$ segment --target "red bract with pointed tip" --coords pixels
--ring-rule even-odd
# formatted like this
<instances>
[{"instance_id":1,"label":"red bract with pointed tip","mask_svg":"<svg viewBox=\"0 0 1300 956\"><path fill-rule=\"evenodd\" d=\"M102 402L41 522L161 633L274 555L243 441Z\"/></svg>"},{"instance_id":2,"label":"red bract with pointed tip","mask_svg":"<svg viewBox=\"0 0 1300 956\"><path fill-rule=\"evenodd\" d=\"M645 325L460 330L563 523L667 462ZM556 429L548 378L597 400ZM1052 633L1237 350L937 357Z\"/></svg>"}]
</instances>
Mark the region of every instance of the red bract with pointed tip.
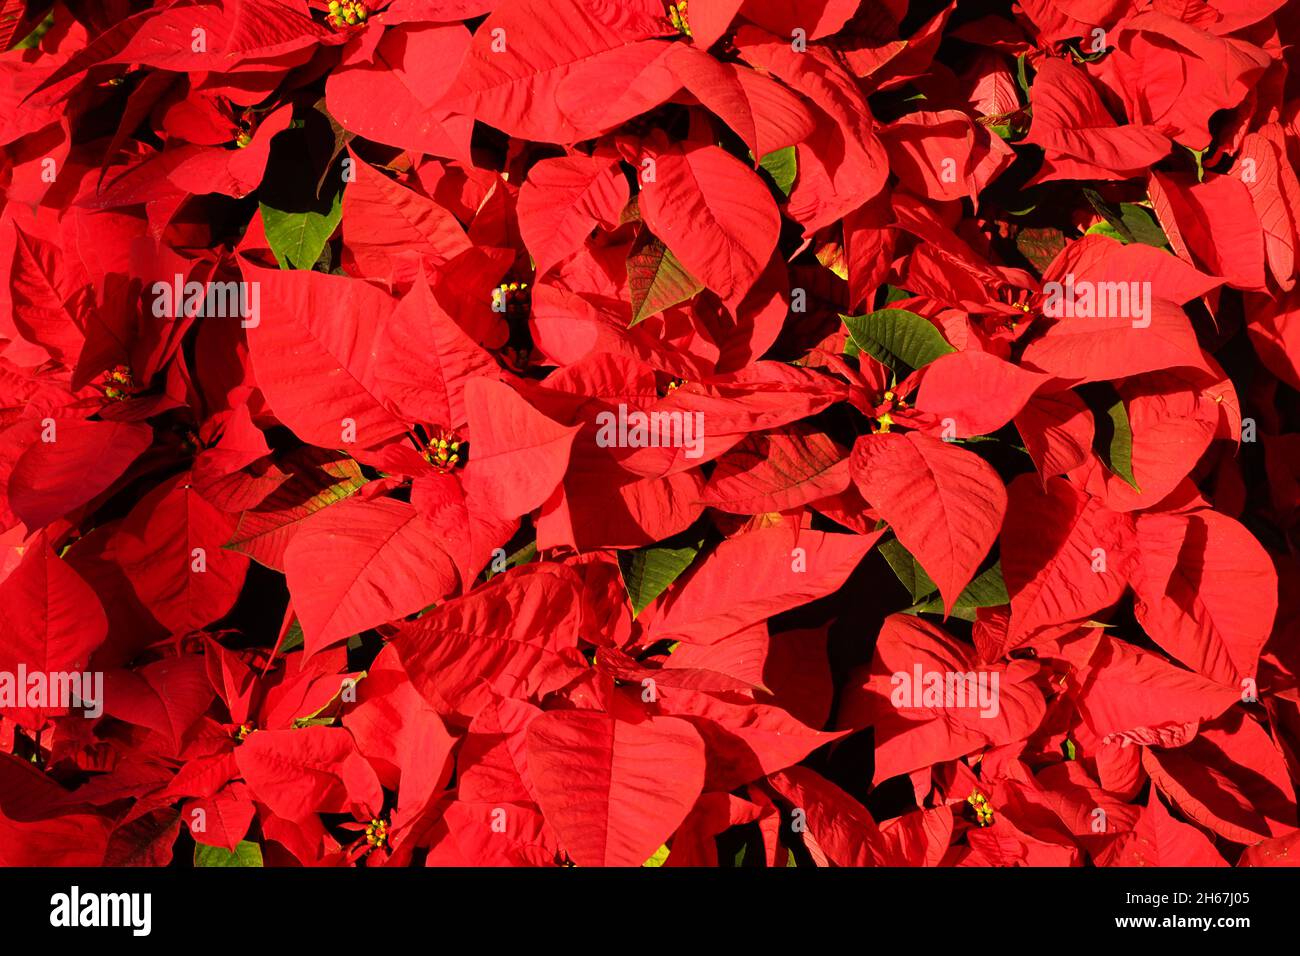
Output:
<instances>
[{"instance_id":1,"label":"red bract with pointed tip","mask_svg":"<svg viewBox=\"0 0 1300 956\"><path fill-rule=\"evenodd\" d=\"M136 0L106 5L28 0L0 18L0 865L549 866L1263 866L1296 862L1300 740L1300 121L1300 0L1232 2L641 0Z\"/></svg>"}]
</instances>

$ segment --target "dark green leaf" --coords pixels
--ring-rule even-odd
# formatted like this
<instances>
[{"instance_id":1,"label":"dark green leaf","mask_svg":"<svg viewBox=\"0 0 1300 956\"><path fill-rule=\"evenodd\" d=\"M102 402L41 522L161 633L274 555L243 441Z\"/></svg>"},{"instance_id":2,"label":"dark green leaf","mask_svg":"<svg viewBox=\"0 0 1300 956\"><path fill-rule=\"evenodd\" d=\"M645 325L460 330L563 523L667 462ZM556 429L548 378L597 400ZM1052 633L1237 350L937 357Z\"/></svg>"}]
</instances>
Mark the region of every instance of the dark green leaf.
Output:
<instances>
[{"instance_id":1,"label":"dark green leaf","mask_svg":"<svg viewBox=\"0 0 1300 956\"><path fill-rule=\"evenodd\" d=\"M878 546L889 565L911 596L914 603L906 613L944 614L944 606L935 584L910 552L896 538L890 538ZM1009 599L998 562L970 582L955 602L951 615L963 620L974 620L976 608L1006 605Z\"/></svg>"},{"instance_id":2,"label":"dark green leaf","mask_svg":"<svg viewBox=\"0 0 1300 956\"><path fill-rule=\"evenodd\" d=\"M1009 603L1009 597L1001 571L1000 562L993 565L974 579L962 592L952 609L951 616L968 621L975 621L977 609L983 607L998 607ZM941 597L936 593L923 603L919 603L908 609L907 613L943 614L944 609Z\"/></svg>"},{"instance_id":3,"label":"dark green leaf","mask_svg":"<svg viewBox=\"0 0 1300 956\"><path fill-rule=\"evenodd\" d=\"M1105 416L1097 416L1096 449L1108 469L1140 492L1132 470L1132 449L1133 437L1127 411L1122 400L1116 399L1105 411Z\"/></svg>"},{"instance_id":4,"label":"dark green leaf","mask_svg":"<svg viewBox=\"0 0 1300 956\"><path fill-rule=\"evenodd\" d=\"M1136 242L1162 248L1168 244L1168 238L1152 214L1145 207L1135 204L1124 203L1120 205L1120 215Z\"/></svg>"},{"instance_id":5,"label":"dark green leaf","mask_svg":"<svg viewBox=\"0 0 1300 956\"><path fill-rule=\"evenodd\" d=\"M913 601L918 602L938 589L910 552L896 538L890 538L879 545L879 550L900 581L908 591Z\"/></svg>"},{"instance_id":6,"label":"dark green leaf","mask_svg":"<svg viewBox=\"0 0 1300 956\"><path fill-rule=\"evenodd\" d=\"M903 309L884 308L862 316L841 316L857 348L867 353L897 372L905 369L919 369L940 356L956 351L943 337L937 327L924 317Z\"/></svg>"},{"instance_id":7,"label":"dark green leaf","mask_svg":"<svg viewBox=\"0 0 1300 956\"><path fill-rule=\"evenodd\" d=\"M284 639L281 643L278 649L278 653L282 655L302 647L304 643L304 636L300 622L296 616L295 616L286 633Z\"/></svg>"},{"instance_id":8,"label":"dark green leaf","mask_svg":"<svg viewBox=\"0 0 1300 956\"><path fill-rule=\"evenodd\" d=\"M1105 220L1105 224L1097 224L1088 229L1088 233L1109 235L1126 243L1139 243L1160 247L1167 245L1168 240L1152 214L1143 206L1131 203L1110 204L1096 190L1084 188L1083 193L1093 207Z\"/></svg>"},{"instance_id":9,"label":"dark green leaf","mask_svg":"<svg viewBox=\"0 0 1300 956\"><path fill-rule=\"evenodd\" d=\"M700 549L698 545L679 548L649 548L619 552L619 565L635 615L639 613L669 587L673 582L694 560Z\"/></svg>"}]
</instances>

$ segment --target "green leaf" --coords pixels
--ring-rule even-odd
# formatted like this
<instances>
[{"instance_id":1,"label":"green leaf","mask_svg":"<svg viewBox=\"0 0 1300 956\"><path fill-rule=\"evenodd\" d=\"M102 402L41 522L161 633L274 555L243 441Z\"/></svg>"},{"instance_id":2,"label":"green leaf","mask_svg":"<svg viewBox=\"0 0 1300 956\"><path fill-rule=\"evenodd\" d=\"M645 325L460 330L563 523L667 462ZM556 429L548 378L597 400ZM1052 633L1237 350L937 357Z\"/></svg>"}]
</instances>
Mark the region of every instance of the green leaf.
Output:
<instances>
[{"instance_id":1,"label":"green leaf","mask_svg":"<svg viewBox=\"0 0 1300 956\"><path fill-rule=\"evenodd\" d=\"M697 555L700 545L679 548L659 547L619 552L618 558L621 572L635 615L639 615L641 611L667 589L670 584L690 565Z\"/></svg>"},{"instance_id":2,"label":"green leaf","mask_svg":"<svg viewBox=\"0 0 1300 956\"><path fill-rule=\"evenodd\" d=\"M1126 408L1118 392L1112 384L1105 382L1095 382L1078 386L1077 391L1092 413L1094 424L1093 450L1111 472L1140 492L1132 470L1132 454L1133 436Z\"/></svg>"},{"instance_id":3,"label":"green leaf","mask_svg":"<svg viewBox=\"0 0 1300 956\"><path fill-rule=\"evenodd\" d=\"M913 555L895 538L891 538L877 546L900 581L909 592L914 603L906 612L910 614L944 614L944 608L941 596L937 592L937 587ZM1001 606L1010 602L1001 572L1000 563L995 563L969 583L955 602L951 615L963 620L974 620L976 608Z\"/></svg>"},{"instance_id":4,"label":"green leaf","mask_svg":"<svg viewBox=\"0 0 1300 956\"><path fill-rule=\"evenodd\" d=\"M903 585L909 592L914 602L919 602L927 596L935 593L937 587L909 551L895 538L891 538L878 545L880 552Z\"/></svg>"},{"instance_id":5,"label":"green leaf","mask_svg":"<svg viewBox=\"0 0 1300 956\"><path fill-rule=\"evenodd\" d=\"M1090 235L1102 235L1123 243L1127 241L1125 237L1116 227L1105 221L1094 224L1087 229L1085 234Z\"/></svg>"},{"instance_id":6,"label":"green leaf","mask_svg":"<svg viewBox=\"0 0 1300 956\"><path fill-rule=\"evenodd\" d=\"M950 616L969 621L975 621L977 609L983 607L998 607L1009 603L1009 597L999 563L997 562L970 582L960 595L954 605ZM907 609L906 614L944 614L942 597L936 593L926 601Z\"/></svg>"},{"instance_id":7,"label":"green leaf","mask_svg":"<svg viewBox=\"0 0 1300 956\"><path fill-rule=\"evenodd\" d=\"M1096 189L1086 187L1081 191L1093 208L1116 232L1125 237L1125 241L1131 241L1131 234L1123 222L1117 210L1104 199Z\"/></svg>"},{"instance_id":8,"label":"green leaf","mask_svg":"<svg viewBox=\"0 0 1300 956\"><path fill-rule=\"evenodd\" d=\"M327 241L341 220L341 198L344 180L337 157L341 148L337 125L321 107L296 111L290 127L273 139L266 169L257 193L268 241L281 268L312 269L323 257ZM322 271L328 271L330 264L326 261Z\"/></svg>"},{"instance_id":9,"label":"green leaf","mask_svg":"<svg viewBox=\"0 0 1300 956\"><path fill-rule=\"evenodd\" d=\"M647 860L641 865L644 867L661 867L668 857L670 851L668 846L664 844Z\"/></svg>"},{"instance_id":10,"label":"green leaf","mask_svg":"<svg viewBox=\"0 0 1300 956\"><path fill-rule=\"evenodd\" d=\"M1119 207L1120 216L1135 242L1161 248L1168 244L1168 238L1151 213L1144 206L1123 202Z\"/></svg>"},{"instance_id":11,"label":"green leaf","mask_svg":"<svg viewBox=\"0 0 1300 956\"><path fill-rule=\"evenodd\" d=\"M1104 224L1096 224L1088 229L1086 233L1108 235L1125 243L1140 243L1162 248L1167 245L1168 239L1150 212L1142 206L1134 203L1121 203L1116 206L1105 201L1096 190L1085 188L1083 193L1093 207L1105 220Z\"/></svg>"},{"instance_id":12,"label":"green leaf","mask_svg":"<svg viewBox=\"0 0 1300 956\"><path fill-rule=\"evenodd\" d=\"M257 843L249 841L241 841L233 854L223 848L196 844L194 855L194 867L264 867L261 849Z\"/></svg>"},{"instance_id":13,"label":"green leaf","mask_svg":"<svg viewBox=\"0 0 1300 956\"><path fill-rule=\"evenodd\" d=\"M704 288L685 268L664 243L644 229L632 247L627 260L627 272L631 298L632 316L629 328L667 309L690 299Z\"/></svg>"},{"instance_id":14,"label":"green leaf","mask_svg":"<svg viewBox=\"0 0 1300 956\"><path fill-rule=\"evenodd\" d=\"M32 31L29 35L14 45L13 49L36 49L44 36L54 24L54 13L52 10ZM17 4L18 12L13 15L20 18L23 8L23 4Z\"/></svg>"},{"instance_id":15,"label":"green leaf","mask_svg":"<svg viewBox=\"0 0 1300 956\"><path fill-rule=\"evenodd\" d=\"M268 242L281 268L309 269L319 261L329 239L342 219L341 190L330 197L328 208L323 211L310 209L301 212L278 210L264 203L259 203Z\"/></svg>"},{"instance_id":16,"label":"green leaf","mask_svg":"<svg viewBox=\"0 0 1300 956\"><path fill-rule=\"evenodd\" d=\"M766 170L781 193L787 197L790 195L797 173L796 151L792 145L764 155L758 163L762 169Z\"/></svg>"},{"instance_id":17,"label":"green leaf","mask_svg":"<svg viewBox=\"0 0 1300 956\"><path fill-rule=\"evenodd\" d=\"M860 316L841 316L856 346L897 372L905 369L918 369L941 356L956 351L929 320L910 311L893 308L885 308Z\"/></svg>"},{"instance_id":18,"label":"green leaf","mask_svg":"<svg viewBox=\"0 0 1300 956\"><path fill-rule=\"evenodd\" d=\"M1130 422L1122 399L1117 399L1104 410L1104 416L1096 416L1097 428L1094 447L1108 469L1136 490L1140 491L1132 470L1132 449L1133 439Z\"/></svg>"},{"instance_id":19,"label":"green leaf","mask_svg":"<svg viewBox=\"0 0 1300 956\"><path fill-rule=\"evenodd\" d=\"M304 634L300 623L296 616L295 616L286 633L284 638L276 652L282 655L302 647L304 644Z\"/></svg>"}]
</instances>

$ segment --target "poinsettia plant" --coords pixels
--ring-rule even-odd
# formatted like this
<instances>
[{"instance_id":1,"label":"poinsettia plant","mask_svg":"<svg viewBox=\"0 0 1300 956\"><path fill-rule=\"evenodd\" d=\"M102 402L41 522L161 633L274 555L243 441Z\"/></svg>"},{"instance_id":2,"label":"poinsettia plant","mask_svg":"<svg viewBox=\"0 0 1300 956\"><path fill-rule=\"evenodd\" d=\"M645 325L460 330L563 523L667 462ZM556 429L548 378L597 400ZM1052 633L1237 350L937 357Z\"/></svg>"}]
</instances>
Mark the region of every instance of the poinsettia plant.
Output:
<instances>
[{"instance_id":1,"label":"poinsettia plant","mask_svg":"<svg viewBox=\"0 0 1300 956\"><path fill-rule=\"evenodd\" d=\"M0 270L0 845L0 864L630 866L1275 865L1300 860L1300 427L1300 89L1293 77L1300 20L1293 0L676 0L4 0L0 17Z\"/></svg>"}]
</instances>

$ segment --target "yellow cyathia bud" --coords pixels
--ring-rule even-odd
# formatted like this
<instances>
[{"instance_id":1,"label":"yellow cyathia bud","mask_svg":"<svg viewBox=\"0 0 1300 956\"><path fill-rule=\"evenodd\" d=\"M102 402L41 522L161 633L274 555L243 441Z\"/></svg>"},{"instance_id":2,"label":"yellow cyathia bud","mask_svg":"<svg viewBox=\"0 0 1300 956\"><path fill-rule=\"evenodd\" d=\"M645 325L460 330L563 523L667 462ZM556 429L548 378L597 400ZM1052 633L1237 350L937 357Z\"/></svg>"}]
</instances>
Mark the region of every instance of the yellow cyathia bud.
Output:
<instances>
[{"instance_id":1,"label":"yellow cyathia bud","mask_svg":"<svg viewBox=\"0 0 1300 956\"><path fill-rule=\"evenodd\" d=\"M105 376L106 380L102 386L105 398L116 401L129 398L133 389L133 378L129 366L119 365L108 371Z\"/></svg>"},{"instance_id":2,"label":"yellow cyathia bud","mask_svg":"<svg viewBox=\"0 0 1300 956\"><path fill-rule=\"evenodd\" d=\"M688 5L687 0L678 0L674 2L668 2L668 15L671 25L682 34L688 37L693 35L687 19Z\"/></svg>"},{"instance_id":3,"label":"yellow cyathia bud","mask_svg":"<svg viewBox=\"0 0 1300 956\"><path fill-rule=\"evenodd\" d=\"M979 790L975 790L965 799L974 811L976 825L982 827L990 826L994 821L994 808L988 801L987 797Z\"/></svg>"}]
</instances>

